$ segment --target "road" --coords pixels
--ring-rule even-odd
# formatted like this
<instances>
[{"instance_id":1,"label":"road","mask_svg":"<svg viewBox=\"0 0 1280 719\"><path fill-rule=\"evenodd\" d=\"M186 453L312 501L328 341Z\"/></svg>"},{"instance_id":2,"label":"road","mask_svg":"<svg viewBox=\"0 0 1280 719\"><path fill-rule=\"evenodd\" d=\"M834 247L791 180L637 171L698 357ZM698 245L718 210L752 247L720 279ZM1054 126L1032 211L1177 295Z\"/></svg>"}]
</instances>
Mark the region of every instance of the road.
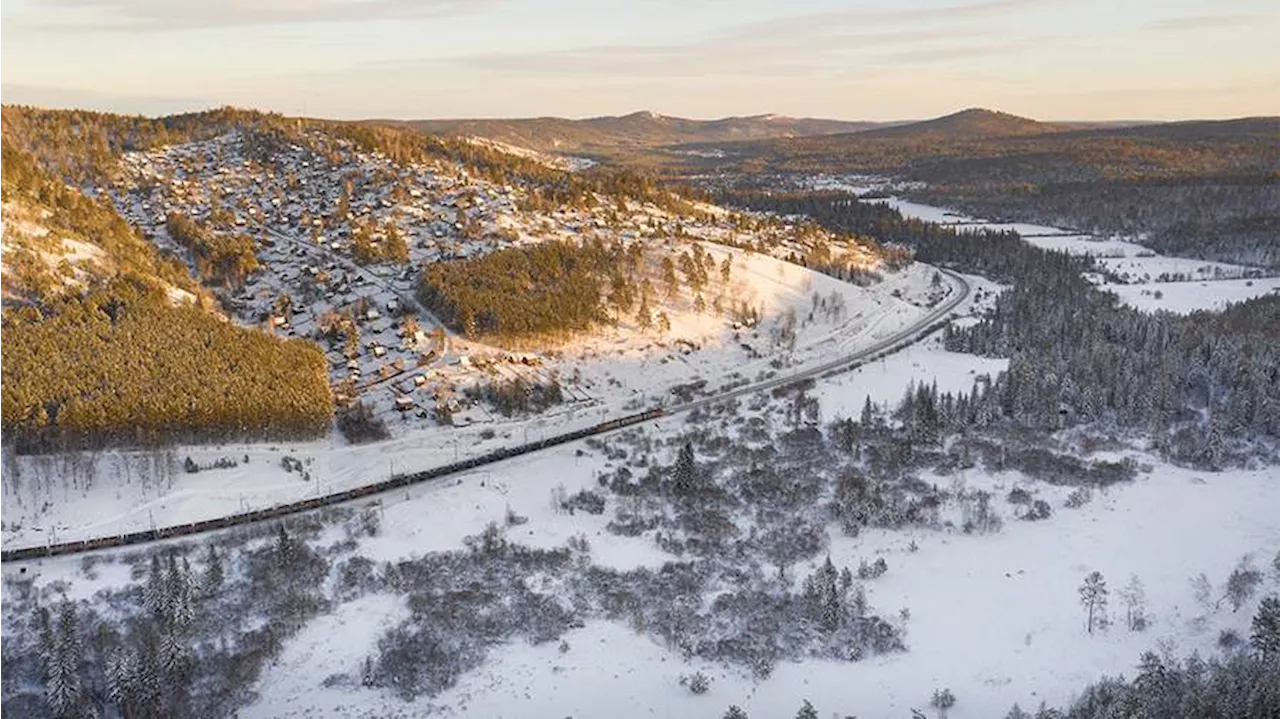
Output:
<instances>
[{"instance_id":1,"label":"road","mask_svg":"<svg viewBox=\"0 0 1280 719\"><path fill-rule=\"evenodd\" d=\"M969 283L951 271L940 270L950 282L953 290L948 298L911 326L894 335L850 354L787 374L681 404L606 421L597 426L548 438L535 444L509 448L437 469L395 476L388 480L278 507L189 524L54 545L3 550L0 560L7 562L22 561L56 555L61 556L79 554L108 548L139 545L208 533L229 527L274 520L320 508L366 500L377 494L479 468L515 457L538 452L585 438L691 411L715 403L848 369L913 344L932 332L970 293Z\"/></svg>"}]
</instances>

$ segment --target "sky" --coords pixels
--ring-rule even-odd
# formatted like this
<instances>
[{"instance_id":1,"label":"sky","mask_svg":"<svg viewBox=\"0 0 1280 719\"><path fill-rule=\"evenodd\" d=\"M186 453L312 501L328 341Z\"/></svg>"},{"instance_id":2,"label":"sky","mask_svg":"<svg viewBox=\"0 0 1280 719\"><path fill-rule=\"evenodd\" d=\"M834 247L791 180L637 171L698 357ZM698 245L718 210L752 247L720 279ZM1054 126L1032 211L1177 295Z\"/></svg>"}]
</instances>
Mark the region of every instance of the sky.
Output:
<instances>
[{"instance_id":1,"label":"sky","mask_svg":"<svg viewBox=\"0 0 1280 719\"><path fill-rule=\"evenodd\" d=\"M1043 120L1190 119L1280 115L1280 4L1273 0L5 0L0 7L0 102L156 115L228 105L328 118L599 116L647 110L669 115L704 118L771 113L856 120L896 120L932 117L969 107L987 107Z\"/></svg>"}]
</instances>

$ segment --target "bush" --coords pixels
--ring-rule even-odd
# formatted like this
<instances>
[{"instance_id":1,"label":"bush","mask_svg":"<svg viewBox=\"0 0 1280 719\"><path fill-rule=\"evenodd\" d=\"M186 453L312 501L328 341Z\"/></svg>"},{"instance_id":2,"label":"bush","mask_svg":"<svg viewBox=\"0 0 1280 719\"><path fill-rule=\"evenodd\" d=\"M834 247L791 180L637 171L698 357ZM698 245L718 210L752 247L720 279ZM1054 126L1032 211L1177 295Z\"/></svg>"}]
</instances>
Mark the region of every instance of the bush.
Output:
<instances>
[{"instance_id":1,"label":"bush","mask_svg":"<svg viewBox=\"0 0 1280 719\"><path fill-rule=\"evenodd\" d=\"M581 510L594 515L599 515L604 512L606 501L602 496L591 490L582 490L561 503L561 507L572 514L576 510Z\"/></svg>"},{"instance_id":2,"label":"bush","mask_svg":"<svg viewBox=\"0 0 1280 719\"><path fill-rule=\"evenodd\" d=\"M338 428L345 438L353 444L358 444L383 440L389 438L390 434L383 419L374 415L369 405L362 401L358 401L353 405L340 413L337 418L337 424Z\"/></svg>"},{"instance_id":3,"label":"bush","mask_svg":"<svg viewBox=\"0 0 1280 719\"><path fill-rule=\"evenodd\" d=\"M685 686L690 692L696 695L706 694L710 687L711 681L703 672L699 671L691 675L681 675L680 680L681 686Z\"/></svg>"},{"instance_id":4,"label":"bush","mask_svg":"<svg viewBox=\"0 0 1280 719\"><path fill-rule=\"evenodd\" d=\"M1072 491L1068 496L1066 502L1066 507L1074 509L1079 508L1091 502L1092 494L1088 487L1081 487Z\"/></svg>"}]
</instances>

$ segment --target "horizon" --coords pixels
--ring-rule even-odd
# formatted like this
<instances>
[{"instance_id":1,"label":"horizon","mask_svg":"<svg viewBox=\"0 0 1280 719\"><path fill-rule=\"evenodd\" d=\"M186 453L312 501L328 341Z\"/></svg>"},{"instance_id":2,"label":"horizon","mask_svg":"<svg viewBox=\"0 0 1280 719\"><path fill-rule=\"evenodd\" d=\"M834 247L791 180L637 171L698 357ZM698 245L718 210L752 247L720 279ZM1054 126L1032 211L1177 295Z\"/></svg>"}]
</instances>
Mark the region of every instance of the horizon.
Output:
<instances>
[{"instance_id":1,"label":"horizon","mask_svg":"<svg viewBox=\"0 0 1280 719\"><path fill-rule=\"evenodd\" d=\"M705 0L677 5L669 0L628 0L603 8L583 0L268 0L214 5L160 0L15 0L0 7L3 67L0 92L5 103L157 116L231 105L298 116L340 119L439 119L584 118L627 115L638 107L671 117L710 119L764 115L874 122L917 120L951 114L957 108L984 107L1049 122L1150 122L1268 116L1280 113L1280 55L1271 41L1280 25L1280 11L1264 0L1240 0L1227 9L1207 0L1142 1L1119 8L1099 0L915 0L887 11L869 0L806 0L781 10L763 0Z\"/></svg>"},{"instance_id":2,"label":"horizon","mask_svg":"<svg viewBox=\"0 0 1280 719\"><path fill-rule=\"evenodd\" d=\"M699 122L712 122L736 119L741 120L776 118L781 119L875 124L889 126L917 124L945 118L971 111L979 111L1009 115L1019 119L1048 124L1145 125L1205 122L1223 122L1261 118L1279 118L1280 113L1216 117L1193 117L1162 119L1123 117L1094 119L1052 118L1029 117L1008 112L998 108L967 107L928 117L906 117L876 120L822 116L802 116L771 112L696 117L672 114L643 109L606 115L468 116L397 117L376 116L343 118L320 115L296 115L276 110L246 106L228 105L214 105L176 112L158 113L123 112L86 106L39 104L24 102L11 102L6 99L1 104L5 107L28 107L40 110L76 112L91 112L156 119L213 112L224 109L231 109L251 112L276 113L288 118L350 122L467 122L560 120L575 122L609 119L619 119L635 115L648 114L657 118Z\"/></svg>"}]
</instances>

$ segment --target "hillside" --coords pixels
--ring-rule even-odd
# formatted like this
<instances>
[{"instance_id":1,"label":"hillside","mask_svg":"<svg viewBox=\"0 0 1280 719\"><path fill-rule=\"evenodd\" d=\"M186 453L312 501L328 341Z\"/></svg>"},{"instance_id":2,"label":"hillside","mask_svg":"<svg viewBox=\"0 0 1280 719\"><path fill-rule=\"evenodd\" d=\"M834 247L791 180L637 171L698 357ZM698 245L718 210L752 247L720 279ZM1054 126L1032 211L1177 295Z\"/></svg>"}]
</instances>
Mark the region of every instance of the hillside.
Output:
<instances>
[{"instance_id":1,"label":"hillside","mask_svg":"<svg viewBox=\"0 0 1280 719\"><path fill-rule=\"evenodd\" d=\"M533 150L558 153L581 152L589 154L629 148L638 148L699 142L725 142L854 132L878 126L873 123L763 115L705 120L684 119L642 111L623 116L609 116L577 120L561 118L424 120L404 121L371 121L376 123L407 126L425 133L453 137L478 136Z\"/></svg>"},{"instance_id":2,"label":"hillside","mask_svg":"<svg viewBox=\"0 0 1280 719\"><path fill-rule=\"evenodd\" d=\"M128 268L106 257L137 257L130 275L152 297L186 298L242 327L218 343L263 339L265 347L303 347L306 358L276 362L309 389L296 392L317 402L324 422L336 404L339 429L353 442L545 409L527 401L529 387L559 402L597 404L626 385L591 368L601 352L592 340L613 332L614 352L633 351L640 360L713 341L754 360L783 346L773 326L769 335L730 343L731 325L770 320L826 302L800 285L786 303L775 303L737 279L735 267L751 264L739 255L756 252L811 267L794 281L808 286L818 271L871 286L910 263L906 253L868 239L827 233L812 224L733 212L680 195L642 175L598 168L569 172L531 151L516 152L495 141L432 138L409 129L289 118L234 109L156 120L6 107L6 215L15 230L6 238L6 293L42 308L23 328L34 338L24 360L35 362L48 347L44 326L94 332L96 315L72 328L51 324L53 302L61 297L74 304L99 286L87 279L90 270L112 279ZM97 396L95 373L59 366L57 387L41 372L42 388L24 390L24 405L6 410L7 426L53 425L36 407L46 391ZM91 205L93 219L76 232L55 237L45 227L65 216L35 202L65 195ZM264 410L235 435L219 425L216 436L250 440L272 420L274 410ZM694 380L704 367L720 368L719 359L709 363L681 362L668 379L671 386ZM8 184L42 178L27 207L9 202ZM124 337L128 352L153 339L157 315L147 314L148 329ZM253 358L244 367L266 381L287 384L278 373L261 371ZM246 381L236 366L209 359L233 383ZM702 242L731 246L733 257L699 251ZM269 349L245 347L244 354L267 358ZM585 257L596 257L588 272L574 266ZM506 277L512 267L537 268ZM182 437L199 437L193 426Z\"/></svg>"}]
</instances>

